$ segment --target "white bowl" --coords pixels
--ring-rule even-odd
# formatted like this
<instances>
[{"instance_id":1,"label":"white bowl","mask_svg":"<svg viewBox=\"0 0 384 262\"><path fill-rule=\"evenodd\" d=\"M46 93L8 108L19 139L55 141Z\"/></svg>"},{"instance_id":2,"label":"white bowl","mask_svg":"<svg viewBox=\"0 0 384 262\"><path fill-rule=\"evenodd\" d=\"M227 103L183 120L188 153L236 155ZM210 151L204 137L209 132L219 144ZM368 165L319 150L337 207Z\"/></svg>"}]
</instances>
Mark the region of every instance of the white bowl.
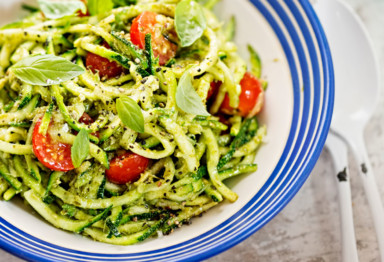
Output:
<instances>
[{"instance_id":1,"label":"white bowl","mask_svg":"<svg viewBox=\"0 0 384 262\"><path fill-rule=\"evenodd\" d=\"M330 54L323 31L311 6L307 1L271 1L223 0L217 8L221 18L226 19L235 14L237 20L236 41L244 58L249 58L245 47L249 43L254 46L259 53L263 62L263 77L268 80L269 86L266 95L266 103L260 118L261 122L267 125L268 131L267 140L257 154L256 162L259 166L259 170L253 174L233 178L228 184L240 197L234 204L224 203L206 213L203 217L193 219L193 224L177 230L169 236L147 240L140 244L132 246L116 246L95 242L90 239L56 229L36 215L21 202L0 202L0 247L27 260L37 261L154 261L203 260L227 249L245 239L265 224L285 206L302 186L318 159L327 135L331 119L333 103L333 72ZM20 0L0 1L0 24L13 21L20 15Z\"/></svg>"}]
</instances>

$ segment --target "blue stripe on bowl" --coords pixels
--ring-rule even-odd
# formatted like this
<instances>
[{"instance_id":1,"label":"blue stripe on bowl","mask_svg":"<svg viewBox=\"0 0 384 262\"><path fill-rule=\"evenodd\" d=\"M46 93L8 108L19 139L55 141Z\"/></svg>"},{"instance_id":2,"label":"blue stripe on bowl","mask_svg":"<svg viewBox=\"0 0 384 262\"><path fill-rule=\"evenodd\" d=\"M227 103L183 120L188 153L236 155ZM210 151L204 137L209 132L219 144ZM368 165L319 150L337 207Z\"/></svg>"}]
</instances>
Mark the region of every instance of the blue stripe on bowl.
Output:
<instances>
[{"instance_id":1,"label":"blue stripe on bowl","mask_svg":"<svg viewBox=\"0 0 384 262\"><path fill-rule=\"evenodd\" d=\"M292 77L294 103L292 125L287 143L281 158L273 172L261 190L240 210L230 218L218 226L198 237L167 248L133 254L101 254L84 252L60 247L32 236L18 229L0 217L0 247L14 254L31 261L165 261L176 260L191 261L202 260L217 254L237 244L248 237L274 217L292 198L300 188L312 170L320 154L325 141L331 118L333 105L333 75L332 62L325 35L311 6L306 0L281 2L277 1L265 1L249 0L259 10L272 27L279 40L287 58ZM302 18L303 11L310 24ZM300 31L296 31L295 24L299 25ZM301 42L300 35L304 37L305 42ZM284 27L280 26L279 21L283 21ZM305 86L302 91L301 82ZM311 31L316 37L312 38ZM299 107L303 102L303 109ZM316 49L321 54L318 56Z\"/></svg>"}]
</instances>

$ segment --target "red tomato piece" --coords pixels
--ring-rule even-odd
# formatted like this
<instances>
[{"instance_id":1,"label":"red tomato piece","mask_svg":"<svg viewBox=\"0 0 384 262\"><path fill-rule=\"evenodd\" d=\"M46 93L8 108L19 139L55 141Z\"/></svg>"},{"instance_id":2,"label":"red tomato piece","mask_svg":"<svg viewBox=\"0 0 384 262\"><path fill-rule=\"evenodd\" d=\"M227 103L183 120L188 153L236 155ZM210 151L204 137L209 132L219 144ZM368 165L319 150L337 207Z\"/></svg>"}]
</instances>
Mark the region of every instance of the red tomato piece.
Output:
<instances>
[{"instance_id":1,"label":"red tomato piece","mask_svg":"<svg viewBox=\"0 0 384 262\"><path fill-rule=\"evenodd\" d=\"M77 14L79 17L83 17L90 16L90 14L88 10L88 7L86 13L83 13L80 9L77 13ZM85 5L87 8L87 0L79 0L82 1Z\"/></svg>"},{"instance_id":2,"label":"red tomato piece","mask_svg":"<svg viewBox=\"0 0 384 262\"><path fill-rule=\"evenodd\" d=\"M220 86L221 86L222 82L220 81L216 82L211 82L209 91L208 92L207 96L207 100L211 98L212 97L216 96L217 93Z\"/></svg>"},{"instance_id":3,"label":"red tomato piece","mask_svg":"<svg viewBox=\"0 0 384 262\"><path fill-rule=\"evenodd\" d=\"M136 154L131 152L126 152L119 155L114 158L110 163L110 169L106 170L106 175L109 181L116 184L124 184L135 181L139 179L141 173L147 168L149 163L149 159Z\"/></svg>"},{"instance_id":4,"label":"red tomato piece","mask_svg":"<svg viewBox=\"0 0 384 262\"><path fill-rule=\"evenodd\" d=\"M219 117L219 121L224 124L228 126L229 128L231 125L231 124L227 118L224 114L220 114L220 113L215 116ZM229 129L226 130L229 131Z\"/></svg>"},{"instance_id":5,"label":"red tomato piece","mask_svg":"<svg viewBox=\"0 0 384 262\"><path fill-rule=\"evenodd\" d=\"M251 117L257 114L262 108L264 101L264 91L260 82L254 75L249 72L247 72L244 76L240 83L241 87L241 93L239 97L239 105L237 109L232 108L229 104L229 97L227 93L221 106L220 111L227 114L238 114L244 117Z\"/></svg>"},{"instance_id":6,"label":"red tomato piece","mask_svg":"<svg viewBox=\"0 0 384 262\"><path fill-rule=\"evenodd\" d=\"M93 123L94 122L92 118L91 118L85 111L81 117L80 116L79 122L84 124L89 125Z\"/></svg>"},{"instance_id":7,"label":"red tomato piece","mask_svg":"<svg viewBox=\"0 0 384 262\"><path fill-rule=\"evenodd\" d=\"M110 78L118 76L123 72L123 68L118 64L114 61L110 61L107 59L98 55L89 52L86 57L86 67L92 71L93 73L97 73L98 72L101 78L105 77ZM110 49L110 47L107 43L103 43L103 46L109 49Z\"/></svg>"},{"instance_id":8,"label":"red tomato piece","mask_svg":"<svg viewBox=\"0 0 384 262\"><path fill-rule=\"evenodd\" d=\"M93 123L94 121L85 111L81 117L80 116L79 122L84 124L89 125ZM95 136L99 138L100 137L100 133L97 131L93 133L90 134L94 136Z\"/></svg>"},{"instance_id":9,"label":"red tomato piece","mask_svg":"<svg viewBox=\"0 0 384 262\"><path fill-rule=\"evenodd\" d=\"M176 35L175 31L171 30L167 31L170 26L165 17L149 11L145 11L142 13L133 20L130 32L131 39L132 43L142 49L146 48L145 47L145 34L151 34L152 38L152 44L153 52L155 57L159 57L159 61L160 65L164 65L168 61L176 55L177 45L171 42L167 36L168 35L172 37Z\"/></svg>"},{"instance_id":10,"label":"red tomato piece","mask_svg":"<svg viewBox=\"0 0 384 262\"><path fill-rule=\"evenodd\" d=\"M43 165L52 170L59 171L68 171L74 169L71 157L71 145L52 140L52 139L48 132L45 136L39 133L39 129L41 124L41 119L36 124L33 131L32 141L33 149L34 153L38 159Z\"/></svg>"}]
</instances>

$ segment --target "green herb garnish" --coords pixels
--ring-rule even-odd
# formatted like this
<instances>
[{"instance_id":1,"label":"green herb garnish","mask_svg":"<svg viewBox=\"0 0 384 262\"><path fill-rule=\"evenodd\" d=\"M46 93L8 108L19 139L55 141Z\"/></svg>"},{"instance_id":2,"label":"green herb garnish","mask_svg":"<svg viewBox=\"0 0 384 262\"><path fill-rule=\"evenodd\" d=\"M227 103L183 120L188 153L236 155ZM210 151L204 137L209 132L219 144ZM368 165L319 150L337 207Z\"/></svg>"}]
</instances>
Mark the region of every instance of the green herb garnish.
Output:
<instances>
[{"instance_id":1,"label":"green herb garnish","mask_svg":"<svg viewBox=\"0 0 384 262\"><path fill-rule=\"evenodd\" d=\"M206 19L204 15L203 9L200 4L192 0L183 0L176 6L175 17L175 21L176 31L180 39L182 48L183 47L191 46L195 41L201 37L207 26Z\"/></svg>"},{"instance_id":2,"label":"green herb garnish","mask_svg":"<svg viewBox=\"0 0 384 262\"><path fill-rule=\"evenodd\" d=\"M81 129L79 133L77 135L71 148L71 156L73 165L75 168L79 167L86 158L88 156L90 148L89 136L88 132L84 129Z\"/></svg>"},{"instance_id":3,"label":"green herb garnish","mask_svg":"<svg viewBox=\"0 0 384 262\"><path fill-rule=\"evenodd\" d=\"M184 73L179 81L178 86L176 92L176 102L177 106L185 112L196 115L207 116L211 115L207 111L205 106L202 101L200 97L197 93L192 84L192 76L189 70Z\"/></svg>"},{"instance_id":4,"label":"green herb garnish","mask_svg":"<svg viewBox=\"0 0 384 262\"><path fill-rule=\"evenodd\" d=\"M78 66L63 58L57 56L51 55L33 55L35 56L30 56L23 59L11 67L11 71L21 80L29 84L34 85L38 85L43 86L59 84L66 81L70 80L84 73L85 71L82 67Z\"/></svg>"},{"instance_id":5,"label":"green herb garnish","mask_svg":"<svg viewBox=\"0 0 384 262\"><path fill-rule=\"evenodd\" d=\"M144 132L144 118L141 109L137 103L132 99L128 97L122 97L116 100L116 108L119 116L124 125L125 125L133 130L137 132L142 133Z\"/></svg>"}]
</instances>

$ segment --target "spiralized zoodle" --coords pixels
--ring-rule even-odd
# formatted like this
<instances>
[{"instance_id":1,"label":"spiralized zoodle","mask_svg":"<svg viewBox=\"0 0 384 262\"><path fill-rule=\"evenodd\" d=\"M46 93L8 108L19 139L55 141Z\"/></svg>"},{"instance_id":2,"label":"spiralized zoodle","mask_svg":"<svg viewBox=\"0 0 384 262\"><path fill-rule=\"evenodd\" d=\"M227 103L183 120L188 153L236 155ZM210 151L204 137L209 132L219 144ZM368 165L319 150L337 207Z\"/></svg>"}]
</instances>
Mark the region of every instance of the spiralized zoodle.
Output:
<instances>
[{"instance_id":1,"label":"spiralized zoodle","mask_svg":"<svg viewBox=\"0 0 384 262\"><path fill-rule=\"evenodd\" d=\"M45 219L55 227L85 235L102 242L121 245L133 244L159 233L167 234L226 199L232 202L238 198L237 194L225 185L224 180L238 175L256 171L255 156L267 129L259 125L255 115L260 111L264 97L260 75L260 59L251 47L252 62L251 73L247 72L247 66L237 53L237 47L232 41L234 30L234 19L224 26L209 9L215 1L199 4L191 0L125 1L88 1L88 11L78 2L69 0L64 17L46 9L56 7L46 1L39 1L41 10L18 22L3 27L0 32L0 196L8 201L18 194ZM111 2L112 6L92 6L92 2ZM185 18L195 22L190 29L185 22ZM243 94L247 87L252 101Z\"/></svg>"}]
</instances>

